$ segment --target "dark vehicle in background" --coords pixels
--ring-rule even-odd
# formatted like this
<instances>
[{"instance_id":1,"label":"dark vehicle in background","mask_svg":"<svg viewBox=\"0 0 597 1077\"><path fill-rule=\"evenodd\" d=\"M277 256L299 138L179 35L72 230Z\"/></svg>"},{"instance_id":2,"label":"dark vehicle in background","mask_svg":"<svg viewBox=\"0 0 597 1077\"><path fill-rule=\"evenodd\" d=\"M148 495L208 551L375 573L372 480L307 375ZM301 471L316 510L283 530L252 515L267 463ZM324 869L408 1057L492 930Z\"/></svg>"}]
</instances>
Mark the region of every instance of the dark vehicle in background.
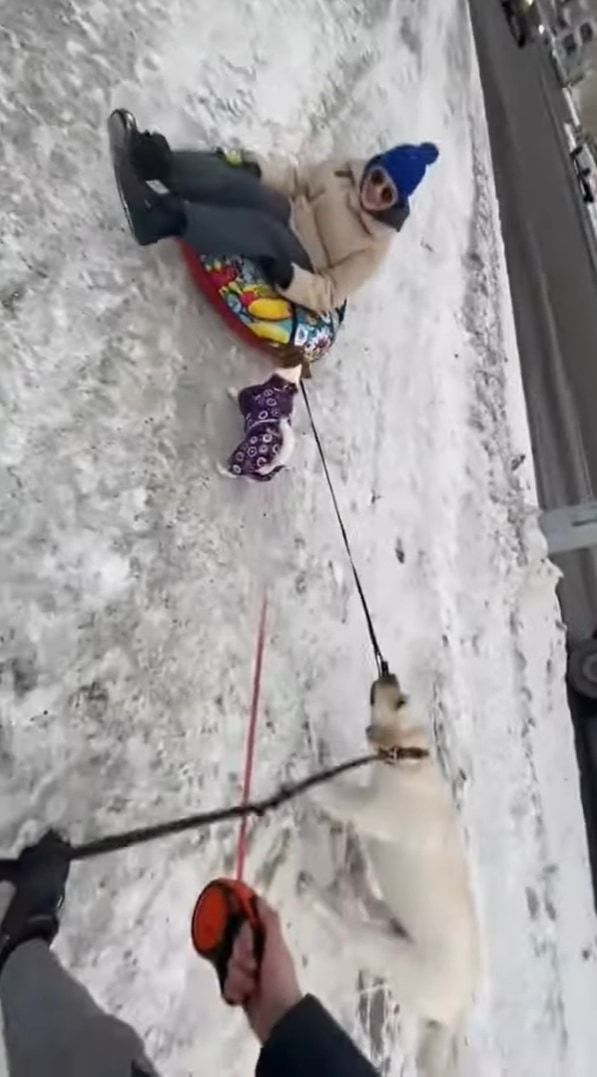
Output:
<instances>
[{"instance_id":1,"label":"dark vehicle in background","mask_svg":"<svg viewBox=\"0 0 597 1077\"><path fill-rule=\"evenodd\" d=\"M543 25L541 15L536 0L500 0L504 14L517 45L522 48L533 42L537 36L543 33Z\"/></svg>"},{"instance_id":2,"label":"dark vehicle in background","mask_svg":"<svg viewBox=\"0 0 597 1077\"><path fill-rule=\"evenodd\" d=\"M588 204L594 204L597 198L597 164L595 158L587 141L581 139L576 144L570 155L583 200Z\"/></svg>"},{"instance_id":3,"label":"dark vehicle in background","mask_svg":"<svg viewBox=\"0 0 597 1077\"><path fill-rule=\"evenodd\" d=\"M579 766L581 796L587 832L588 846L595 899L595 906L597 910L597 630L593 638L570 645L568 657L568 699L573 722L577 757Z\"/></svg>"},{"instance_id":4,"label":"dark vehicle in background","mask_svg":"<svg viewBox=\"0 0 597 1077\"><path fill-rule=\"evenodd\" d=\"M570 650L568 660L568 679L571 686L576 693L584 699L587 704L592 704L592 709L597 720L597 629L592 638L576 644Z\"/></svg>"}]
</instances>

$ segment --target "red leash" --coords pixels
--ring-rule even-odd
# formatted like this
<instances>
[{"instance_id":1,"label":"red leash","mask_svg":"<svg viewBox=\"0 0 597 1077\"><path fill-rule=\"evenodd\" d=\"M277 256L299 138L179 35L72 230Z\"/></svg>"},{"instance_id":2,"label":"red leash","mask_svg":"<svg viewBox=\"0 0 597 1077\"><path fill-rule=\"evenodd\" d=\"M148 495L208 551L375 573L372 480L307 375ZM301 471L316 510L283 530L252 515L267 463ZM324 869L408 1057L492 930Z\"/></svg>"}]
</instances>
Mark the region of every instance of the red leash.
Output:
<instances>
[{"instance_id":1,"label":"red leash","mask_svg":"<svg viewBox=\"0 0 597 1077\"><path fill-rule=\"evenodd\" d=\"M253 681L253 687L249 726L247 735L244 772L241 804L245 807L250 799L255 750L257 721L258 717L263 658L265 643L265 635L267 611L267 596L264 592L261 609ZM244 816L241 820L238 840L237 853L236 879L242 881L247 851L248 825L248 817Z\"/></svg>"}]
</instances>

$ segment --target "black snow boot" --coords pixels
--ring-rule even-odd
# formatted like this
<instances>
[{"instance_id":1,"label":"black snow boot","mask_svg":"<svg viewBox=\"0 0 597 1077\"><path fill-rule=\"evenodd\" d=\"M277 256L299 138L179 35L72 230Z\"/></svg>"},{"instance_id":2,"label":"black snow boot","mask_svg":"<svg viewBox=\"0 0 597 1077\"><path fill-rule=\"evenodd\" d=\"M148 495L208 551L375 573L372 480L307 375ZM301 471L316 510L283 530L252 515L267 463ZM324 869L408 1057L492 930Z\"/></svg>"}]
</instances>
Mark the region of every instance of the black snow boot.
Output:
<instances>
[{"instance_id":1,"label":"black snow boot","mask_svg":"<svg viewBox=\"0 0 597 1077\"><path fill-rule=\"evenodd\" d=\"M182 200L171 193L161 194L153 190L147 181L138 174L133 160L133 147L140 136L133 116L125 110L115 110L108 119L108 130L116 182L131 231L139 244L143 246L152 244L163 238L181 236L186 226L186 216Z\"/></svg>"},{"instance_id":2,"label":"black snow boot","mask_svg":"<svg viewBox=\"0 0 597 1077\"><path fill-rule=\"evenodd\" d=\"M64 899L65 888L70 866L70 846L56 831L48 831L37 843L24 849L16 861L0 861L0 883L8 883L13 890L0 923L0 972L11 953L21 944L35 938L40 938L50 944L56 936L59 925L59 912Z\"/></svg>"},{"instance_id":3,"label":"black snow boot","mask_svg":"<svg viewBox=\"0 0 597 1077\"><path fill-rule=\"evenodd\" d=\"M157 132L140 132L135 129L131 142L131 159L138 176L143 180L148 181L157 180L168 186L172 163L172 151L165 137Z\"/></svg>"}]
</instances>

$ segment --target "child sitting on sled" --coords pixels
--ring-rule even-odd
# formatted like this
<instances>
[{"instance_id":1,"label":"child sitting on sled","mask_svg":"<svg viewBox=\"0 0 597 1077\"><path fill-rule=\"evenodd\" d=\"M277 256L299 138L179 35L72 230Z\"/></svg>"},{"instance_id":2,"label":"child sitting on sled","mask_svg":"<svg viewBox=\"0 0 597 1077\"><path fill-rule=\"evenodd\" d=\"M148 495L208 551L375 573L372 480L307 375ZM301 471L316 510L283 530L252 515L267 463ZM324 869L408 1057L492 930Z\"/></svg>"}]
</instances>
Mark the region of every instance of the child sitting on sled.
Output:
<instances>
[{"instance_id":1,"label":"child sitting on sled","mask_svg":"<svg viewBox=\"0 0 597 1077\"><path fill-rule=\"evenodd\" d=\"M112 118L121 117L128 168L121 168L121 189L133 234L142 246L167 237L180 236L198 255L242 255L261 264L266 276L282 296L319 314L338 308L376 272L388 252L393 237L402 227L410 213L409 200L439 153L434 143L398 145L365 161L329 160L314 166L298 166L273 160L265 161L242 151L230 156L222 152L172 151L163 134L139 131L131 114L119 109ZM159 193L150 184L158 180L166 190Z\"/></svg>"},{"instance_id":2,"label":"child sitting on sled","mask_svg":"<svg viewBox=\"0 0 597 1077\"><path fill-rule=\"evenodd\" d=\"M117 109L110 118L112 147L119 186L131 230L142 246L170 237L180 237L198 256L242 256L259 264L267 280L287 301L321 315L343 307L349 296L375 273L410 213L409 200L439 152L433 143L399 145L364 161L332 160L302 168L279 161L265 161L245 152L172 151L163 134L139 130L131 113ZM292 409L301 372L297 357L289 353L283 365L266 383L245 388L237 397L244 424L244 437L226 464L225 474L267 482L288 463L294 442L291 426Z\"/></svg>"}]
</instances>

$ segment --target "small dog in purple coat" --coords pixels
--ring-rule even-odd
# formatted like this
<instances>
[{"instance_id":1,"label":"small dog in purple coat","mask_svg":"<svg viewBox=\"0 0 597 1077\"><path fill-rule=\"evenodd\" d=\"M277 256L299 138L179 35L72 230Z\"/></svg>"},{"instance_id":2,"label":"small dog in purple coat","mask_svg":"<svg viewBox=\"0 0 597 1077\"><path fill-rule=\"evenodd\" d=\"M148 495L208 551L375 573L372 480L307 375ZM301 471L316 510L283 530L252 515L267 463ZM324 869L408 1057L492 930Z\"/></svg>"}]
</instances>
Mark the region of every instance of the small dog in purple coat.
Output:
<instances>
[{"instance_id":1,"label":"small dog in purple coat","mask_svg":"<svg viewBox=\"0 0 597 1077\"><path fill-rule=\"evenodd\" d=\"M291 424L294 400L297 394L297 382L300 377L300 367L288 370L278 370L264 383L247 387L238 392L230 389L230 394L237 402L244 420L244 437L229 458L225 467L218 468L222 474L234 478L246 477L261 482L270 480L288 464L294 448L295 439Z\"/></svg>"}]
</instances>

